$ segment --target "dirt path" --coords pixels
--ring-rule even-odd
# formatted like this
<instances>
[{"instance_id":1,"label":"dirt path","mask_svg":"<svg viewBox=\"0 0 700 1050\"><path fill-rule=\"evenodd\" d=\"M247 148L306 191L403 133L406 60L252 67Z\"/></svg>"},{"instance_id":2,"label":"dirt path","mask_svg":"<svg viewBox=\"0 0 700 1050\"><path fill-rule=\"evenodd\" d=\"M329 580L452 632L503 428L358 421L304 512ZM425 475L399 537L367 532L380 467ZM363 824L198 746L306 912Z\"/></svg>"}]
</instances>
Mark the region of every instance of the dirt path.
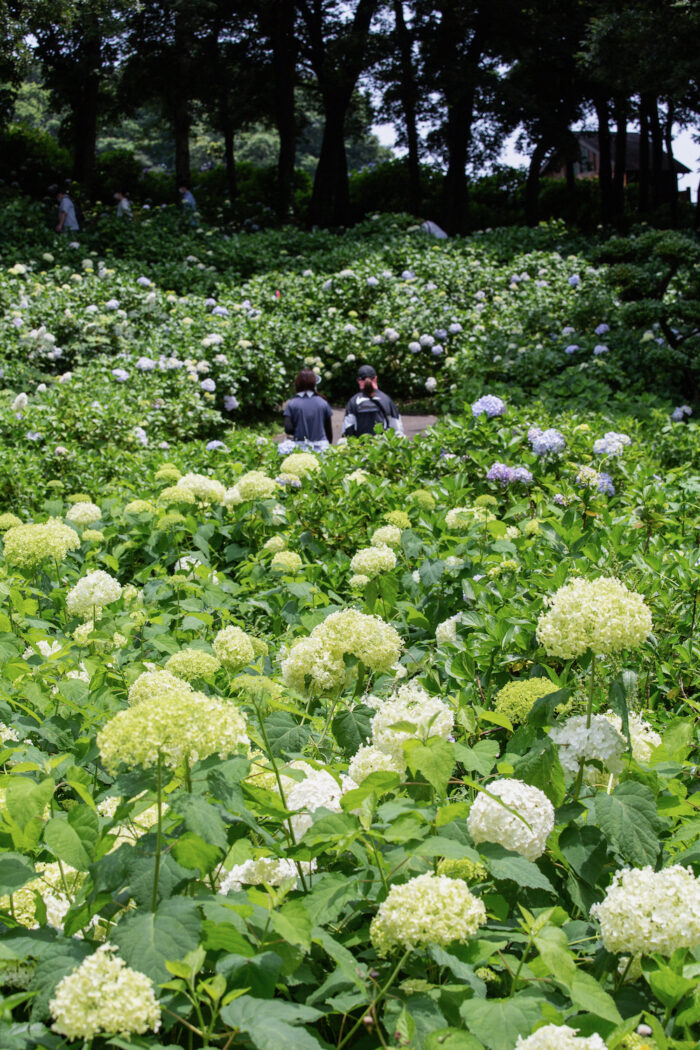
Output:
<instances>
[{"instance_id":1,"label":"dirt path","mask_svg":"<svg viewBox=\"0 0 700 1050\"><path fill-rule=\"evenodd\" d=\"M437 417L434 415L407 415L403 414L402 419L407 438L412 438L437 422ZM336 444L342 433L342 427L344 415L344 408L333 408L333 440ZM285 434L280 434L275 439L278 443L285 439Z\"/></svg>"}]
</instances>

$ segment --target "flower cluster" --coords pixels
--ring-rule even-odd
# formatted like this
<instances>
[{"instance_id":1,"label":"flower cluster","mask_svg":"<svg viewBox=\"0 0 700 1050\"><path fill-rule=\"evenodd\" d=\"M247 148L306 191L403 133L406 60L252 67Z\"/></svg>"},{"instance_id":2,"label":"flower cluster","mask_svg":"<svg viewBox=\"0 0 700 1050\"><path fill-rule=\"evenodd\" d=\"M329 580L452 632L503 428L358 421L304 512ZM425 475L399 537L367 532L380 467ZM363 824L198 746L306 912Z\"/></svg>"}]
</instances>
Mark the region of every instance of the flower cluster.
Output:
<instances>
[{"instance_id":1,"label":"flower cluster","mask_svg":"<svg viewBox=\"0 0 700 1050\"><path fill-rule=\"evenodd\" d=\"M225 874L220 883L219 892L225 895L231 892L239 892L244 885L265 884L269 886L280 886L285 885L290 889L296 888L299 872L297 864L293 861L285 858L265 857L259 857L234 866ZM304 874L309 874L316 862L301 862L299 866Z\"/></svg>"},{"instance_id":2,"label":"flower cluster","mask_svg":"<svg viewBox=\"0 0 700 1050\"><path fill-rule=\"evenodd\" d=\"M625 447L631 444L631 438L627 435L611 431L605 433L604 437L595 441L593 448L594 454L599 455L618 456L622 454Z\"/></svg>"},{"instance_id":3,"label":"flower cluster","mask_svg":"<svg viewBox=\"0 0 700 1050\"><path fill-rule=\"evenodd\" d=\"M253 643L249 635L240 628L235 626L228 626L217 633L213 643L214 652L219 661L230 670L240 670L252 663L255 658L255 651Z\"/></svg>"},{"instance_id":4,"label":"flower cluster","mask_svg":"<svg viewBox=\"0 0 700 1050\"><path fill-rule=\"evenodd\" d=\"M377 528L373 533L371 539L371 545L379 547L386 546L386 547L397 548L401 546L401 535L402 529L395 525L390 524Z\"/></svg>"},{"instance_id":5,"label":"flower cluster","mask_svg":"<svg viewBox=\"0 0 700 1050\"><path fill-rule=\"evenodd\" d=\"M515 680L506 684L496 693L494 708L495 712L508 718L513 726L523 723L527 718L535 702L542 697L557 690L547 678L538 678Z\"/></svg>"},{"instance_id":6,"label":"flower cluster","mask_svg":"<svg viewBox=\"0 0 700 1050\"><path fill-rule=\"evenodd\" d=\"M545 851L547 838L554 828L554 808L545 794L537 788L515 779L505 778L491 782L485 790L480 793L472 805L467 821L468 830L474 842L494 842L533 861Z\"/></svg>"},{"instance_id":7,"label":"flower cluster","mask_svg":"<svg viewBox=\"0 0 700 1050\"><path fill-rule=\"evenodd\" d=\"M187 473L178 480L175 487L181 491L189 492L198 502L206 504L222 504L226 493L224 485L215 479L196 473Z\"/></svg>"},{"instance_id":8,"label":"flower cluster","mask_svg":"<svg viewBox=\"0 0 700 1050\"><path fill-rule=\"evenodd\" d=\"M457 627L461 619L461 614L458 613L437 625L435 633L436 641L438 645L453 644L457 643Z\"/></svg>"},{"instance_id":9,"label":"flower cluster","mask_svg":"<svg viewBox=\"0 0 700 1050\"><path fill-rule=\"evenodd\" d=\"M514 1050L606 1050L606 1044L598 1034L586 1037L577 1035L578 1030L565 1025L549 1024L540 1028L534 1033L526 1038L519 1036Z\"/></svg>"},{"instance_id":10,"label":"flower cluster","mask_svg":"<svg viewBox=\"0 0 700 1050\"><path fill-rule=\"evenodd\" d=\"M124 513L135 515L148 513L149 514L155 514L155 509L153 505L150 501L140 499L135 499L124 506Z\"/></svg>"},{"instance_id":11,"label":"flower cluster","mask_svg":"<svg viewBox=\"0 0 700 1050\"><path fill-rule=\"evenodd\" d=\"M307 678L318 688L325 691L336 688L344 682L346 672L344 658L345 654L353 655L369 669L376 672L389 670L396 662L402 649L402 641L395 629L378 617L347 609L330 615L313 629L310 635L295 642L281 662L282 675L287 685L303 692Z\"/></svg>"},{"instance_id":12,"label":"flower cluster","mask_svg":"<svg viewBox=\"0 0 700 1050\"><path fill-rule=\"evenodd\" d=\"M670 956L679 948L694 948L700 941L700 877L695 877L691 868L674 865L658 872L649 866L639 869L625 869L617 872L603 900L591 908L591 915L599 922L604 946L610 953L624 952L634 956L658 954Z\"/></svg>"},{"instance_id":13,"label":"flower cluster","mask_svg":"<svg viewBox=\"0 0 700 1050\"><path fill-rule=\"evenodd\" d=\"M452 709L439 697L430 695L417 683L411 682L399 687L395 696L389 700L381 701L371 722L373 744L381 749L402 759L402 743L408 739L416 738L424 741L430 737L450 737L454 723L454 715ZM403 723L409 723L414 729L404 728Z\"/></svg>"},{"instance_id":14,"label":"flower cluster","mask_svg":"<svg viewBox=\"0 0 700 1050\"><path fill-rule=\"evenodd\" d=\"M102 513L99 507L95 504L91 502L77 502L68 510L65 516L67 521L81 526L88 525L98 520L102 517Z\"/></svg>"},{"instance_id":15,"label":"flower cluster","mask_svg":"<svg viewBox=\"0 0 700 1050\"><path fill-rule=\"evenodd\" d=\"M200 649L186 649L172 655L166 663L166 670L179 678L189 681L201 678L209 678L215 675L221 666L219 659L215 656Z\"/></svg>"},{"instance_id":16,"label":"flower cluster","mask_svg":"<svg viewBox=\"0 0 700 1050\"><path fill-rule=\"evenodd\" d=\"M576 776L581 760L585 763L599 761L610 773L619 773L622 768L621 758L626 746L626 740L605 715L593 715L588 726L586 715L576 715L567 719L562 725L553 727L550 732L550 739L557 745L559 758L565 773L572 777Z\"/></svg>"},{"instance_id":17,"label":"flower cluster","mask_svg":"<svg viewBox=\"0 0 700 1050\"><path fill-rule=\"evenodd\" d=\"M499 481L504 488L509 483L517 482L528 484L532 482L533 476L531 472L525 467L518 467L512 468L501 462L495 462L488 471L486 477L488 481Z\"/></svg>"},{"instance_id":18,"label":"flower cluster","mask_svg":"<svg viewBox=\"0 0 700 1050\"><path fill-rule=\"evenodd\" d=\"M271 563L271 567L273 570L295 574L302 568L302 559L298 553L287 550L281 550L274 554Z\"/></svg>"},{"instance_id":19,"label":"flower cluster","mask_svg":"<svg viewBox=\"0 0 700 1050\"><path fill-rule=\"evenodd\" d=\"M640 763L648 763L654 750L661 744L662 739L659 733L655 731L650 724L635 712L629 712L628 719L628 724L632 754L635 760ZM612 712L606 712L606 717L618 732L622 733L622 720L619 715Z\"/></svg>"},{"instance_id":20,"label":"flower cluster","mask_svg":"<svg viewBox=\"0 0 700 1050\"><path fill-rule=\"evenodd\" d=\"M350 563L350 568L353 573L363 575L371 578L383 572L391 571L396 565L396 556L394 552L389 546L381 545L374 545L356 552Z\"/></svg>"},{"instance_id":21,"label":"flower cluster","mask_svg":"<svg viewBox=\"0 0 700 1050\"><path fill-rule=\"evenodd\" d=\"M345 793L356 788L358 784L348 776L342 775L337 779L330 773L325 770L317 770L307 767L305 777L298 781L293 781L292 785L285 789L285 800L288 809L292 811L306 810L306 812L296 812L290 819L291 827L294 838L298 842L313 823L312 814L317 810L322 808L335 812L341 812L340 800Z\"/></svg>"},{"instance_id":22,"label":"flower cluster","mask_svg":"<svg viewBox=\"0 0 700 1050\"><path fill-rule=\"evenodd\" d=\"M235 485L226 491L224 501L225 505L232 506L248 501L271 498L277 494L277 482L260 471L253 470L243 474Z\"/></svg>"},{"instance_id":23,"label":"flower cluster","mask_svg":"<svg viewBox=\"0 0 700 1050\"><path fill-rule=\"evenodd\" d=\"M373 744L361 746L351 760L348 767L348 775L358 785L372 773L377 772L396 772L403 777L405 766L402 755L396 751L388 752Z\"/></svg>"},{"instance_id":24,"label":"flower cluster","mask_svg":"<svg viewBox=\"0 0 700 1050\"><path fill-rule=\"evenodd\" d=\"M285 550L287 546L287 542L283 536L275 535L267 540L263 545L263 549L275 553Z\"/></svg>"},{"instance_id":25,"label":"flower cluster","mask_svg":"<svg viewBox=\"0 0 700 1050\"><path fill-rule=\"evenodd\" d=\"M84 880L84 873L78 872L64 863L41 863L36 866L37 878L31 880L13 894L11 903L9 896L0 897L0 906L3 910L11 912L17 922L29 929L37 928L40 924L37 912L37 894L43 903L47 924L55 929L62 930L65 917L71 905L74 896ZM44 816L48 818L48 805Z\"/></svg>"},{"instance_id":26,"label":"flower cluster","mask_svg":"<svg viewBox=\"0 0 700 1050\"><path fill-rule=\"evenodd\" d=\"M559 453L565 449L566 443L564 436L556 429L550 428L543 431L537 427L531 427L528 433L528 440L531 444L532 450L537 456Z\"/></svg>"},{"instance_id":27,"label":"flower cluster","mask_svg":"<svg viewBox=\"0 0 700 1050\"><path fill-rule=\"evenodd\" d=\"M370 940L380 955L387 955L396 948L411 950L431 945L447 945L455 941L465 942L486 922L486 910L482 901L472 894L465 883L445 876L426 873L409 880L406 884L392 886L387 897L381 905L370 927Z\"/></svg>"},{"instance_id":28,"label":"flower cluster","mask_svg":"<svg viewBox=\"0 0 700 1050\"><path fill-rule=\"evenodd\" d=\"M95 612L99 618L102 608L116 601L121 597L122 589L118 581L108 573L103 570L95 570L79 580L78 583L66 594L66 607L69 614L87 619Z\"/></svg>"},{"instance_id":29,"label":"flower cluster","mask_svg":"<svg viewBox=\"0 0 700 1050\"><path fill-rule=\"evenodd\" d=\"M394 526L401 530L407 529L411 527L411 520L408 514L402 510L393 510L388 512L384 516L384 518L389 524Z\"/></svg>"},{"instance_id":30,"label":"flower cluster","mask_svg":"<svg viewBox=\"0 0 700 1050\"><path fill-rule=\"evenodd\" d=\"M596 491L601 494L615 495L615 490L612 478L610 475L604 472L599 472L593 468L588 466L581 466L578 470L576 478L576 484L584 488L597 490Z\"/></svg>"},{"instance_id":31,"label":"flower cluster","mask_svg":"<svg viewBox=\"0 0 700 1050\"><path fill-rule=\"evenodd\" d=\"M500 416L504 414L506 410L506 405L502 399L494 395L485 395L473 402L471 407L474 418L478 418L481 414L485 414L489 418Z\"/></svg>"},{"instance_id":32,"label":"flower cluster","mask_svg":"<svg viewBox=\"0 0 700 1050\"><path fill-rule=\"evenodd\" d=\"M671 414L671 419L674 421L682 421L686 416L690 417L693 413L692 407L685 404L676 407Z\"/></svg>"},{"instance_id":33,"label":"flower cluster","mask_svg":"<svg viewBox=\"0 0 700 1050\"><path fill-rule=\"evenodd\" d=\"M128 701L131 706L145 702L157 703L166 700L174 695L178 696L182 694L183 689L187 692L191 691L189 686L184 683L181 676L177 676L174 672L166 670L144 671L134 682L131 686L128 693Z\"/></svg>"},{"instance_id":34,"label":"flower cluster","mask_svg":"<svg viewBox=\"0 0 700 1050\"><path fill-rule=\"evenodd\" d=\"M537 639L550 656L573 659L590 649L597 654L606 654L639 647L645 642L652 629L651 615L642 595L628 590L622 582L614 578L601 577L595 580L575 579L558 590L551 601L549 610L540 616L537 626Z\"/></svg>"},{"instance_id":35,"label":"flower cluster","mask_svg":"<svg viewBox=\"0 0 700 1050\"><path fill-rule=\"evenodd\" d=\"M7 512L0 514L0 532L5 532L11 528L22 524L21 519L12 513Z\"/></svg>"},{"instance_id":36,"label":"flower cluster","mask_svg":"<svg viewBox=\"0 0 700 1050\"><path fill-rule=\"evenodd\" d=\"M296 476L298 478L303 478L320 469L320 460L316 455L306 452L297 452L287 456L282 461L280 467L282 472Z\"/></svg>"},{"instance_id":37,"label":"flower cluster","mask_svg":"<svg viewBox=\"0 0 700 1050\"><path fill-rule=\"evenodd\" d=\"M49 558L61 563L69 551L80 548L80 540L75 530L58 519L50 518L43 524L21 524L9 528L4 537L3 550L5 561L10 565L23 569L36 569L44 559Z\"/></svg>"},{"instance_id":38,"label":"flower cluster","mask_svg":"<svg viewBox=\"0 0 700 1050\"><path fill-rule=\"evenodd\" d=\"M445 524L449 531L456 532L460 532L467 531L474 524L475 518L474 512L471 508L461 507L457 507L449 509L445 516Z\"/></svg>"},{"instance_id":39,"label":"flower cluster","mask_svg":"<svg viewBox=\"0 0 700 1050\"><path fill-rule=\"evenodd\" d=\"M101 1033L126 1035L143 1033L149 1030L157 1031L160 1026L161 1014L151 979L144 974L127 967L123 960L116 955L113 946L105 944L82 962L80 966L58 983L49 1008L54 1019L53 1030L71 1040L81 1039L90 1041Z\"/></svg>"},{"instance_id":40,"label":"flower cluster","mask_svg":"<svg viewBox=\"0 0 700 1050\"><path fill-rule=\"evenodd\" d=\"M166 694L158 700L145 700L115 715L98 734L97 741L105 769L114 773L120 765L153 767L160 756L166 766L174 770L185 762L193 763L214 754L224 757L248 745L245 718L233 705L191 690L187 683L180 682L181 689Z\"/></svg>"}]
</instances>

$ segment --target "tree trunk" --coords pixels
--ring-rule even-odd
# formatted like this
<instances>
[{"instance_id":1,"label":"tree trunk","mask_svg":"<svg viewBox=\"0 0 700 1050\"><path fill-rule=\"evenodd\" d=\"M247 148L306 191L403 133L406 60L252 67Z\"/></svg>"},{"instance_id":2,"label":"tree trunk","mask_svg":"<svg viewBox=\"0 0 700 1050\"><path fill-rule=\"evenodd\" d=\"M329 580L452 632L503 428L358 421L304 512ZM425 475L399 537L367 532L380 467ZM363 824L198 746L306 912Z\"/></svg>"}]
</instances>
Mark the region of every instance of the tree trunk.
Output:
<instances>
[{"instance_id":1,"label":"tree trunk","mask_svg":"<svg viewBox=\"0 0 700 1050\"><path fill-rule=\"evenodd\" d=\"M547 153L548 148L545 142L540 142L536 146L531 157L528 172L525 189L525 209L526 223L530 226L536 226L539 219L539 200L540 172Z\"/></svg>"},{"instance_id":2,"label":"tree trunk","mask_svg":"<svg viewBox=\"0 0 700 1050\"><path fill-rule=\"evenodd\" d=\"M678 227L678 188L677 175L675 171L675 159L673 153L673 128L675 109L673 101L669 99L667 105L667 114L664 129L664 138L666 150L669 160L668 187L669 191L671 214L671 222L674 227Z\"/></svg>"},{"instance_id":3,"label":"tree trunk","mask_svg":"<svg viewBox=\"0 0 700 1050\"><path fill-rule=\"evenodd\" d=\"M644 216L649 210L649 97L643 93L640 97L640 156L639 161L640 165L639 178L639 213Z\"/></svg>"},{"instance_id":4,"label":"tree trunk","mask_svg":"<svg viewBox=\"0 0 700 1050\"><path fill-rule=\"evenodd\" d=\"M396 34L400 58L400 81L399 88L404 118L408 156L408 168L409 190L408 201L410 213L420 216L421 210L420 160L419 153L419 143L417 125L417 92L412 57L412 38L405 21L403 5L403 0L394 0L394 7Z\"/></svg>"},{"instance_id":5,"label":"tree trunk","mask_svg":"<svg viewBox=\"0 0 700 1050\"><path fill-rule=\"evenodd\" d=\"M278 159L277 211L280 221L287 221L293 212L295 160L297 129L295 115L295 85L297 54L297 42L295 34L295 4L287 0L272 0L269 6L269 32L272 49L272 65L274 88L274 115L280 141L280 147Z\"/></svg>"},{"instance_id":6,"label":"tree trunk","mask_svg":"<svg viewBox=\"0 0 700 1050\"><path fill-rule=\"evenodd\" d=\"M573 157L567 155L565 167L565 174L567 189L567 217L570 224L575 225L577 221L577 201L576 182Z\"/></svg>"},{"instance_id":7,"label":"tree trunk","mask_svg":"<svg viewBox=\"0 0 700 1050\"><path fill-rule=\"evenodd\" d=\"M189 187L191 178L189 140L191 124L190 99L190 77L189 58L191 42L186 38L182 23L182 14L177 12L174 30L174 49L178 68L174 83L173 113L172 114L175 149L175 168L176 188L183 185Z\"/></svg>"},{"instance_id":8,"label":"tree trunk","mask_svg":"<svg viewBox=\"0 0 700 1050\"><path fill-rule=\"evenodd\" d=\"M345 146L345 120L349 102L342 98L330 98L325 100L324 109L325 120L321 148L315 175L310 211L311 224L323 227L345 225L349 222L349 191L347 161Z\"/></svg>"},{"instance_id":9,"label":"tree trunk","mask_svg":"<svg viewBox=\"0 0 700 1050\"><path fill-rule=\"evenodd\" d=\"M237 197L237 184L234 145L234 130L231 122L227 121L224 128L225 163L228 198L232 205Z\"/></svg>"},{"instance_id":10,"label":"tree trunk","mask_svg":"<svg viewBox=\"0 0 700 1050\"><path fill-rule=\"evenodd\" d=\"M73 177L81 186L86 197L90 198L94 188L95 159L100 97L102 54L102 41L98 25L86 26L81 46L81 63L87 66L92 72L83 79L77 104L73 108Z\"/></svg>"},{"instance_id":11,"label":"tree trunk","mask_svg":"<svg viewBox=\"0 0 700 1050\"><path fill-rule=\"evenodd\" d=\"M603 225L608 225L612 219L613 211L613 192L612 169L611 136L609 124L610 118L610 109L608 99L600 98L594 101L599 127L598 132L599 154L599 181L601 200L601 218Z\"/></svg>"},{"instance_id":12,"label":"tree trunk","mask_svg":"<svg viewBox=\"0 0 700 1050\"><path fill-rule=\"evenodd\" d=\"M663 137L658 110L658 99L654 97L650 107L649 114L651 133L652 173L652 201L655 209L666 202L667 195L664 191L663 150Z\"/></svg>"},{"instance_id":13,"label":"tree trunk","mask_svg":"<svg viewBox=\"0 0 700 1050\"><path fill-rule=\"evenodd\" d=\"M617 220L623 219L625 208L625 190L627 155L627 99L622 96L617 96L614 105L616 125L614 176L613 196L614 214Z\"/></svg>"}]
</instances>

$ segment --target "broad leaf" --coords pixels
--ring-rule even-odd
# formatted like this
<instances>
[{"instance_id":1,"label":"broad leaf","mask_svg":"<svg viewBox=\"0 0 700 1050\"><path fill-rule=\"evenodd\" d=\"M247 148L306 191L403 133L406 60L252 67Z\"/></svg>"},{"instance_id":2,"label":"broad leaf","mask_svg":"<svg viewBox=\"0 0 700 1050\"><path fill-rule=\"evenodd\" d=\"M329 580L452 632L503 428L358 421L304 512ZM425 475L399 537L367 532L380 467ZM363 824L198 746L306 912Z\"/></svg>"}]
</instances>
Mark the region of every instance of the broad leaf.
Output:
<instances>
[{"instance_id":1,"label":"broad leaf","mask_svg":"<svg viewBox=\"0 0 700 1050\"><path fill-rule=\"evenodd\" d=\"M460 1012L470 1032L477 1036L489 1050L513 1050L519 1037L529 1035L541 1017L543 1002L522 994L507 999L473 999L465 1001L460 1008Z\"/></svg>"},{"instance_id":2,"label":"broad leaf","mask_svg":"<svg viewBox=\"0 0 700 1050\"><path fill-rule=\"evenodd\" d=\"M666 824L658 815L655 798L650 788L637 782L628 781L616 786L610 795L600 791L594 798L596 822L609 841L629 864L641 867L655 864L661 847L658 833Z\"/></svg>"},{"instance_id":3,"label":"broad leaf","mask_svg":"<svg viewBox=\"0 0 700 1050\"><path fill-rule=\"evenodd\" d=\"M545 890L551 893L556 892L548 879L539 869L535 863L511 851L507 850L499 844L486 842L479 845L479 852L491 874L498 880L510 880L521 886Z\"/></svg>"},{"instance_id":4,"label":"broad leaf","mask_svg":"<svg viewBox=\"0 0 700 1050\"><path fill-rule=\"evenodd\" d=\"M111 939L118 947L121 955L128 965L148 975L156 983L162 983L170 979L165 963L170 960L178 961L199 944L201 922L196 902L190 898L178 897L161 902L155 913L143 910L129 913L122 917L112 933Z\"/></svg>"},{"instance_id":5,"label":"broad leaf","mask_svg":"<svg viewBox=\"0 0 700 1050\"><path fill-rule=\"evenodd\" d=\"M300 1004L290 1003L277 999L257 999L249 995L244 995L223 1007L221 1017L225 1024L246 1033L257 1050L278 1050L282 1047L294 1048L294 1050L322 1050L322 1045L315 1036L301 1025L315 1021L323 1015L317 1010Z\"/></svg>"}]
</instances>

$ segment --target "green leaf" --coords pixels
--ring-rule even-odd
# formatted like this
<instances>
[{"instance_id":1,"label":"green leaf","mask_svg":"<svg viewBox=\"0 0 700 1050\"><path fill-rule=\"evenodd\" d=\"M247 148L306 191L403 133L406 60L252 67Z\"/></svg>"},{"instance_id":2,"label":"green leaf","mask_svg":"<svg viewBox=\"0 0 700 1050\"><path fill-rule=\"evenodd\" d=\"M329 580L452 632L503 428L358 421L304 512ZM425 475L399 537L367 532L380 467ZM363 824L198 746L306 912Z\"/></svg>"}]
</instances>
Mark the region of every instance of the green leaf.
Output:
<instances>
[{"instance_id":1,"label":"green leaf","mask_svg":"<svg viewBox=\"0 0 700 1050\"><path fill-rule=\"evenodd\" d=\"M543 962L551 974L568 985L573 981L577 973L574 957L568 946L568 940L565 932L559 927L548 925L534 938L534 944Z\"/></svg>"},{"instance_id":2,"label":"green leaf","mask_svg":"<svg viewBox=\"0 0 700 1050\"><path fill-rule=\"evenodd\" d=\"M55 789L55 784L52 778L47 778L38 783L30 778L12 775L5 783L5 801L3 817L10 828L14 845L18 849L32 849L37 845L43 828L43 818L45 809L53 797Z\"/></svg>"},{"instance_id":3,"label":"green leaf","mask_svg":"<svg viewBox=\"0 0 700 1050\"><path fill-rule=\"evenodd\" d=\"M304 904L301 900L293 900L286 903L280 910L272 911L270 915L271 923L277 933L290 944L298 946L308 950L311 944L312 917Z\"/></svg>"},{"instance_id":4,"label":"green leaf","mask_svg":"<svg viewBox=\"0 0 700 1050\"><path fill-rule=\"evenodd\" d=\"M206 842L222 850L226 850L228 845L226 834L226 826L217 807L209 803L200 796L188 794L181 796L171 804L171 811L183 817L185 829L189 832L193 832Z\"/></svg>"},{"instance_id":5,"label":"green leaf","mask_svg":"<svg viewBox=\"0 0 700 1050\"><path fill-rule=\"evenodd\" d=\"M216 970L226 978L230 986L242 989L248 989L255 998L270 999L274 996L275 988L282 966L282 960L277 953L270 951L265 951L252 958L228 953L217 962Z\"/></svg>"},{"instance_id":6,"label":"green leaf","mask_svg":"<svg viewBox=\"0 0 700 1050\"><path fill-rule=\"evenodd\" d=\"M370 739L371 733L370 721L375 712L371 709L362 705L356 705L353 709L342 709L332 720L332 730L336 741L341 750L346 757L351 757Z\"/></svg>"},{"instance_id":7,"label":"green leaf","mask_svg":"<svg viewBox=\"0 0 700 1050\"><path fill-rule=\"evenodd\" d=\"M465 1021L470 1032L477 1036L490 1050L513 1050L519 1037L529 1035L541 1017L542 1009L542 1002L520 993L508 999L473 999L463 1002L460 1007L460 1013Z\"/></svg>"},{"instance_id":8,"label":"green leaf","mask_svg":"<svg viewBox=\"0 0 700 1050\"><path fill-rule=\"evenodd\" d=\"M230 1027L247 1033L254 1046L260 1050L279 1050L284 1046L298 1050L322 1050L322 1045L314 1035L301 1025L314 1022L323 1015L311 1007L275 999L258 999L245 994L222 1008L221 1019Z\"/></svg>"},{"instance_id":9,"label":"green leaf","mask_svg":"<svg viewBox=\"0 0 700 1050\"><path fill-rule=\"evenodd\" d=\"M419 773L433 786L439 795L445 795L447 784L455 765L455 749L454 744L440 737L430 737L425 743L412 739L405 742L404 749L411 772L415 775Z\"/></svg>"},{"instance_id":10,"label":"green leaf","mask_svg":"<svg viewBox=\"0 0 700 1050\"><path fill-rule=\"evenodd\" d=\"M50 1016L48 1006L53 997L57 985L63 977L73 972L87 956L93 952L94 945L88 942L75 939L62 938L55 943L46 947L39 958L29 989L37 993L33 1000L30 1014L32 1021L48 1020Z\"/></svg>"},{"instance_id":11,"label":"green leaf","mask_svg":"<svg viewBox=\"0 0 700 1050\"><path fill-rule=\"evenodd\" d=\"M555 807L560 806L566 796L566 788L564 774L556 749L548 736L534 744L527 753L516 760L512 759L515 777L542 790L548 797Z\"/></svg>"},{"instance_id":12,"label":"green leaf","mask_svg":"<svg viewBox=\"0 0 700 1050\"><path fill-rule=\"evenodd\" d=\"M670 967L656 962L657 969L647 972L646 969L644 975L655 997L669 1010L673 1009L689 991L698 985L697 979L691 979L685 978L680 974L675 973Z\"/></svg>"},{"instance_id":13,"label":"green leaf","mask_svg":"<svg viewBox=\"0 0 700 1050\"><path fill-rule=\"evenodd\" d=\"M545 695L537 699L530 711L527 718L527 723L537 728L551 725L554 720L554 714L555 710L558 706L566 703L571 695L571 690L567 689L561 689Z\"/></svg>"},{"instance_id":14,"label":"green leaf","mask_svg":"<svg viewBox=\"0 0 700 1050\"><path fill-rule=\"evenodd\" d=\"M345 793L341 798L340 803L343 810L348 813L359 808L366 798L373 794L378 798L398 787L402 781L398 773L380 770L372 773L364 779L359 787Z\"/></svg>"},{"instance_id":15,"label":"green leaf","mask_svg":"<svg viewBox=\"0 0 700 1050\"><path fill-rule=\"evenodd\" d=\"M496 741L486 740L480 740L471 749L463 744L455 745L457 761L469 772L475 772L482 776L487 776L493 768L499 753L499 746Z\"/></svg>"},{"instance_id":16,"label":"green leaf","mask_svg":"<svg viewBox=\"0 0 700 1050\"><path fill-rule=\"evenodd\" d=\"M521 886L545 890L551 893L556 893L555 889L547 878L539 869L535 863L518 854L505 849L501 844L485 842L478 847L479 852L491 874L498 880L510 880Z\"/></svg>"},{"instance_id":17,"label":"green leaf","mask_svg":"<svg viewBox=\"0 0 700 1050\"><path fill-rule=\"evenodd\" d=\"M30 865L25 857L16 853L2 853L0 857L0 895L3 896L12 894L37 877L37 873Z\"/></svg>"},{"instance_id":18,"label":"green leaf","mask_svg":"<svg viewBox=\"0 0 700 1050\"><path fill-rule=\"evenodd\" d=\"M170 960L181 960L190 951L196 948L200 940L201 922L196 902L192 898L176 897L161 902L155 912L141 910L129 913L122 917L112 932L111 939L118 947L121 955L128 965L145 973L157 984L168 980L169 976L165 963Z\"/></svg>"},{"instance_id":19,"label":"green leaf","mask_svg":"<svg viewBox=\"0 0 700 1050\"><path fill-rule=\"evenodd\" d=\"M205 841L198 835L191 832L186 832L172 843L172 854L178 864L189 870L199 870L202 874L206 874L213 870L222 858L222 851L216 846L212 845Z\"/></svg>"},{"instance_id":20,"label":"green leaf","mask_svg":"<svg viewBox=\"0 0 700 1050\"><path fill-rule=\"evenodd\" d=\"M610 842L628 863L641 867L655 863L661 847L658 833L666 824L658 815L655 797L650 788L637 782L628 781L617 785L610 795L600 791L595 797L594 804L597 824Z\"/></svg>"},{"instance_id":21,"label":"green leaf","mask_svg":"<svg viewBox=\"0 0 700 1050\"><path fill-rule=\"evenodd\" d=\"M570 823L560 834L558 843L559 849L577 876L593 888L600 878L604 881L607 877L605 866L607 851L607 842L600 830L592 825L577 826Z\"/></svg>"},{"instance_id":22,"label":"green leaf","mask_svg":"<svg viewBox=\"0 0 700 1050\"><path fill-rule=\"evenodd\" d=\"M570 983L565 982L572 1002L581 1009L615 1024L621 1023L622 1018L613 999L602 987L598 980L590 974L578 970Z\"/></svg>"},{"instance_id":23,"label":"green leaf","mask_svg":"<svg viewBox=\"0 0 700 1050\"><path fill-rule=\"evenodd\" d=\"M310 730L308 726L298 724L292 715L283 711L272 711L265 719L265 727L269 740L272 753L274 757L287 757L288 755L301 753L309 738Z\"/></svg>"},{"instance_id":24,"label":"green leaf","mask_svg":"<svg viewBox=\"0 0 700 1050\"><path fill-rule=\"evenodd\" d=\"M474 1036L462 1030L453 1028L447 1028L429 1033L424 1044L424 1050L483 1050L484 1045Z\"/></svg>"},{"instance_id":25,"label":"green leaf","mask_svg":"<svg viewBox=\"0 0 700 1050\"><path fill-rule=\"evenodd\" d=\"M95 849L99 834L99 823L97 813L86 804L80 804L71 808L66 818L60 817L51 819L44 828L44 840L56 857L79 871L86 871L95 857Z\"/></svg>"}]
</instances>

